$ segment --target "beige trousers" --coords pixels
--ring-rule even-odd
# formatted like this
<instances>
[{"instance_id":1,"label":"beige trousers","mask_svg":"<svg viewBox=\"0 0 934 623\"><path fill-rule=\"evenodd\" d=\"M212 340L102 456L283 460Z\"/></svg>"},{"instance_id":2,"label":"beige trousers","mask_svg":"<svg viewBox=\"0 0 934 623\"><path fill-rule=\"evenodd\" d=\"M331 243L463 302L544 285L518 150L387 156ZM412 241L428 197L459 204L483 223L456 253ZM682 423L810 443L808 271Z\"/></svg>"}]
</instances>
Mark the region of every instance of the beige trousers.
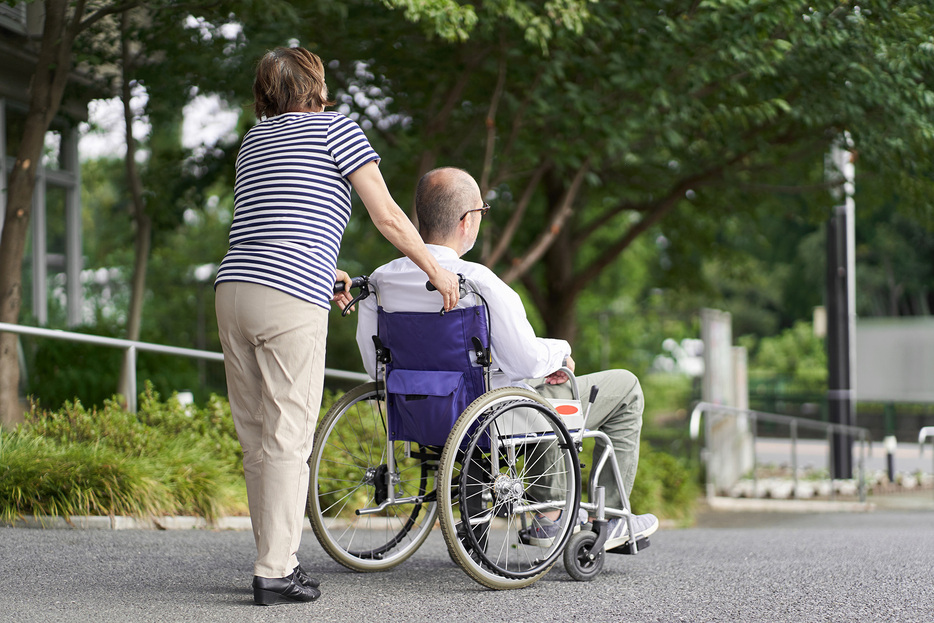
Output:
<instances>
[{"instance_id":1,"label":"beige trousers","mask_svg":"<svg viewBox=\"0 0 934 623\"><path fill-rule=\"evenodd\" d=\"M231 412L242 449L249 508L257 551L254 574L261 577L276 578L288 576L298 564L296 555L301 539L309 480L308 464L323 388L328 310L268 287L242 282L223 282L216 289L216 310L220 340L223 348Z\"/></svg>"}]
</instances>

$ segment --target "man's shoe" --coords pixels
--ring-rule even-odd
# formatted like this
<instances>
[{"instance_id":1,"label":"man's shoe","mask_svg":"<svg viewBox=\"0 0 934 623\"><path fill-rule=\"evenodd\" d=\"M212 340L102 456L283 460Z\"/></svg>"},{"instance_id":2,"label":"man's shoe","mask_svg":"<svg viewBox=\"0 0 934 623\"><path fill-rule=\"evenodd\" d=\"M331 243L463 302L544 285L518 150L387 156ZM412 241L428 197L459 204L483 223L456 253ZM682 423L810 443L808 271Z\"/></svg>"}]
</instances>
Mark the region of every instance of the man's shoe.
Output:
<instances>
[{"instance_id":1,"label":"man's shoe","mask_svg":"<svg viewBox=\"0 0 934 623\"><path fill-rule=\"evenodd\" d=\"M252 585L253 589L254 601L257 605L273 605L282 603L309 602L316 600L320 595L320 591L316 588L302 585L297 579L295 572L283 578L265 578L258 576L254 576Z\"/></svg>"},{"instance_id":2,"label":"man's shoe","mask_svg":"<svg viewBox=\"0 0 934 623\"><path fill-rule=\"evenodd\" d=\"M481 560L479 553L471 545L466 537L464 524L461 522L456 525L456 534L458 539L472 559L479 564ZM485 522L474 527L474 534L482 551L486 552L488 542L489 522ZM449 555L454 563L458 563L449 549Z\"/></svg>"},{"instance_id":3,"label":"man's shoe","mask_svg":"<svg viewBox=\"0 0 934 623\"><path fill-rule=\"evenodd\" d=\"M537 514L533 520L533 524L528 530L527 534L528 544L541 547L550 547L560 530L560 524L549 519L543 515ZM588 520L588 513L583 509L578 509L578 522L574 527L572 533L577 533Z\"/></svg>"},{"instance_id":4,"label":"man's shoe","mask_svg":"<svg viewBox=\"0 0 934 623\"><path fill-rule=\"evenodd\" d=\"M299 563L292 572L297 581L304 586L314 588L318 588L320 584L319 580L308 575L308 574Z\"/></svg>"},{"instance_id":5,"label":"man's shoe","mask_svg":"<svg viewBox=\"0 0 934 623\"><path fill-rule=\"evenodd\" d=\"M630 541L627 523L625 518L613 518L608 523L608 528L609 532L604 548L606 552L627 543ZM654 533L659 528L659 521L654 515L650 514L632 515L633 528L637 540L645 538Z\"/></svg>"}]
</instances>

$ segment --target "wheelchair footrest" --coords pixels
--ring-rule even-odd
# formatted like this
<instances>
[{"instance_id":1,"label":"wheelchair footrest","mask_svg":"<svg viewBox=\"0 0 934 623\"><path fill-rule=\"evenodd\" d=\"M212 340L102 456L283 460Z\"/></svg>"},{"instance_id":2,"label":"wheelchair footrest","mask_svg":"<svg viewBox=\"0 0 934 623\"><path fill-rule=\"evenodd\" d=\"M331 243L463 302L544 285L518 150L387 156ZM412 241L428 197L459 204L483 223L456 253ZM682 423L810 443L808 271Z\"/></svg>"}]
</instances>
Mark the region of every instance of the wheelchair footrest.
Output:
<instances>
[{"instance_id":1,"label":"wheelchair footrest","mask_svg":"<svg viewBox=\"0 0 934 623\"><path fill-rule=\"evenodd\" d=\"M617 554L623 554L628 555L634 553L630 551L630 544L628 542L606 551L606 553ZM648 537L643 537L636 540L637 550L640 552L650 546L650 542Z\"/></svg>"}]
</instances>

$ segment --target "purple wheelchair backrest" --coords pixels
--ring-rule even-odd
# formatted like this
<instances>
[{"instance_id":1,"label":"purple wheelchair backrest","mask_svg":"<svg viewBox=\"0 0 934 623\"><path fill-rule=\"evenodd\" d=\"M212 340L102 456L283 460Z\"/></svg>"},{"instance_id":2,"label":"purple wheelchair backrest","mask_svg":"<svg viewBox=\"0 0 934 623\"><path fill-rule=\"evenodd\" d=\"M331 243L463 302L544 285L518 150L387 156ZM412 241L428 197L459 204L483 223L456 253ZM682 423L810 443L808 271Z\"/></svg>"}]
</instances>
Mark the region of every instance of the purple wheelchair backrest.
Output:
<instances>
[{"instance_id":1,"label":"purple wheelchair backrest","mask_svg":"<svg viewBox=\"0 0 934 623\"><path fill-rule=\"evenodd\" d=\"M474 307L456 309L443 314L420 312L387 312L378 308L378 332L381 343L391 353L391 362L387 364L386 384L389 438L398 441L412 441L423 445L442 446L459 415L470 403L485 392L484 369L475 360L473 338L478 337L484 347L489 346L486 311L482 304Z\"/></svg>"}]
</instances>

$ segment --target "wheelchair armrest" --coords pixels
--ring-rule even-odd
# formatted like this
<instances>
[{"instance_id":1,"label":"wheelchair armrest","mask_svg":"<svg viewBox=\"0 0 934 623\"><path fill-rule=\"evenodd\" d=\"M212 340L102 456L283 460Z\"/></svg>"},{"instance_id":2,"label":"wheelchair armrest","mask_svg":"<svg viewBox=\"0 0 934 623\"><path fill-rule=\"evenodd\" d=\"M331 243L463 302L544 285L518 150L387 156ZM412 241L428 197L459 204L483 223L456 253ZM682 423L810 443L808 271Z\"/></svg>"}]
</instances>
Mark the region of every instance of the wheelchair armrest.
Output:
<instances>
[{"instance_id":1,"label":"wheelchair armrest","mask_svg":"<svg viewBox=\"0 0 934 623\"><path fill-rule=\"evenodd\" d=\"M572 393L572 400L580 400L580 393L576 378L573 372L566 366L562 366L558 371L563 372L567 375L570 386Z\"/></svg>"}]
</instances>

